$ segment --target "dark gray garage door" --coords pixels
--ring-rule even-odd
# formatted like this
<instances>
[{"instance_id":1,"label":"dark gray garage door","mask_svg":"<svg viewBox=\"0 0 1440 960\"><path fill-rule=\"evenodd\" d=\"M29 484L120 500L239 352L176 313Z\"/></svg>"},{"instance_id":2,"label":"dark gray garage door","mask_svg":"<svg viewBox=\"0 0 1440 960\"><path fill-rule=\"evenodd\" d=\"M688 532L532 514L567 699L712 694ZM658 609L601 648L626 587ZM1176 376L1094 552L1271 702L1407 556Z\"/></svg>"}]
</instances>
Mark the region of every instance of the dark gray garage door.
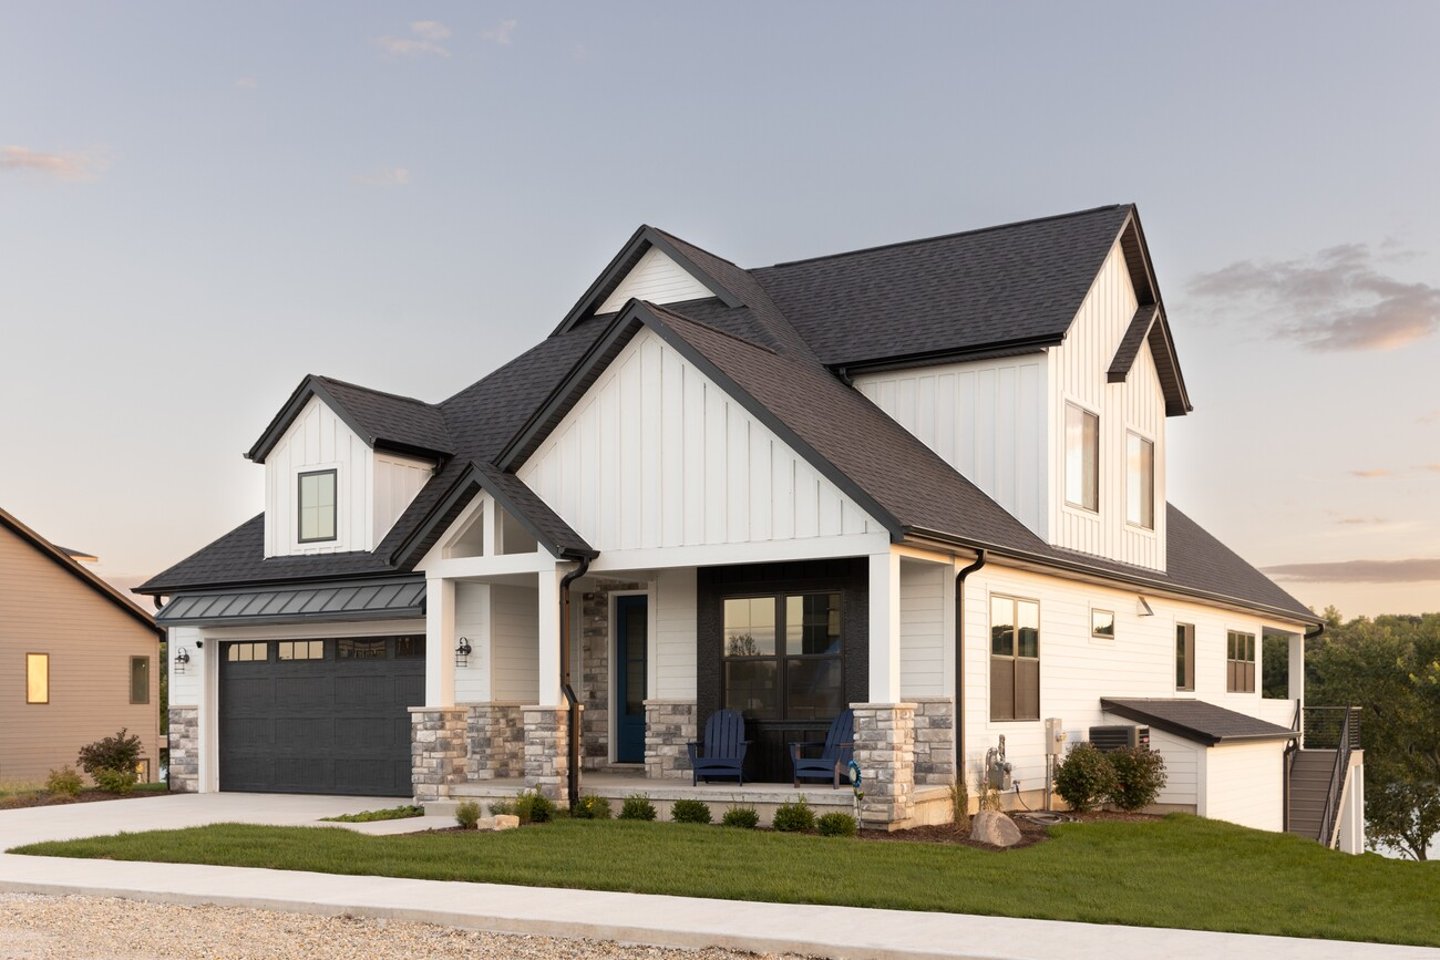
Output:
<instances>
[{"instance_id":1,"label":"dark gray garage door","mask_svg":"<svg viewBox=\"0 0 1440 960\"><path fill-rule=\"evenodd\" d=\"M221 647L219 706L219 774L221 790L391 796L412 795L409 707L424 703L424 636L397 637L224 643Z\"/></svg>"}]
</instances>

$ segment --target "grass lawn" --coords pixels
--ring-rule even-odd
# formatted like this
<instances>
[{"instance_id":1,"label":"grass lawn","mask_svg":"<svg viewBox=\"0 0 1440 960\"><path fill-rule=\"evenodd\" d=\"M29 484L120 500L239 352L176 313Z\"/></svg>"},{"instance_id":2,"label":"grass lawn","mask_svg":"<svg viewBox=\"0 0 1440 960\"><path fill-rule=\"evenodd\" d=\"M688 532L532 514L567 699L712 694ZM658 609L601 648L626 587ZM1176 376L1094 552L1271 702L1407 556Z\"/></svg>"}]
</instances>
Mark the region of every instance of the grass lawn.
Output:
<instances>
[{"instance_id":1,"label":"grass lawn","mask_svg":"<svg viewBox=\"0 0 1440 960\"><path fill-rule=\"evenodd\" d=\"M430 879L474 881L783 902L831 904L1377 941L1440 946L1440 866L1331 852L1294 836L1260 832L1181 814L1152 822L1100 822L1059 826L1050 841L1002 853L950 845L826 838L705 826L615 821L566 821L502 832L453 832L377 837L336 829L262 827L232 824L31 845L10 852L40 855L213 864Z\"/></svg>"}]
</instances>

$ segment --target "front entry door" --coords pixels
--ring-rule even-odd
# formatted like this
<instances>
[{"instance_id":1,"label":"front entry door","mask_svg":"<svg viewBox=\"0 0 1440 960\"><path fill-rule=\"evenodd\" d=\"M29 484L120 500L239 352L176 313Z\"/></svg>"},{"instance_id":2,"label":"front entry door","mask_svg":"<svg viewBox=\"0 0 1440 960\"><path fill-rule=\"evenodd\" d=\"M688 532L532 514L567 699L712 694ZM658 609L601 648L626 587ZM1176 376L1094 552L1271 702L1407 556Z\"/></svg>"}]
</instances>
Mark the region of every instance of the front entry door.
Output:
<instances>
[{"instance_id":1,"label":"front entry door","mask_svg":"<svg viewBox=\"0 0 1440 960\"><path fill-rule=\"evenodd\" d=\"M645 745L645 717L644 704L647 694L647 664L648 628L647 597L642 595L617 596L615 609L616 647L616 697L616 761L623 763L640 763L644 761Z\"/></svg>"}]
</instances>

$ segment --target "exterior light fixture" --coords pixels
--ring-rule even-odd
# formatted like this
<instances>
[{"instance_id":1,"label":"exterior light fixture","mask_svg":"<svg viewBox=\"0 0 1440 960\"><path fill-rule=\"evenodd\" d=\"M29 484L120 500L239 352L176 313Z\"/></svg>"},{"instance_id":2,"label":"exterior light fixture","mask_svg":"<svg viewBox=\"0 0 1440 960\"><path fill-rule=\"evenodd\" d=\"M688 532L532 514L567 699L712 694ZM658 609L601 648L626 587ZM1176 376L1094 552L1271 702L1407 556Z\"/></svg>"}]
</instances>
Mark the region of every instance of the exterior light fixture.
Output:
<instances>
[{"instance_id":1,"label":"exterior light fixture","mask_svg":"<svg viewBox=\"0 0 1440 960\"><path fill-rule=\"evenodd\" d=\"M176 674L185 674L187 665L190 661L190 656L186 647L181 647L176 654L174 660Z\"/></svg>"},{"instance_id":2,"label":"exterior light fixture","mask_svg":"<svg viewBox=\"0 0 1440 960\"><path fill-rule=\"evenodd\" d=\"M467 638L462 636L459 641L455 651L456 658L455 663L457 667L464 667L468 666L468 659L472 651L472 647Z\"/></svg>"},{"instance_id":3,"label":"exterior light fixture","mask_svg":"<svg viewBox=\"0 0 1440 960\"><path fill-rule=\"evenodd\" d=\"M1154 612L1147 600L1143 596L1139 596L1137 606L1137 616L1142 617L1154 616Z\"/></svg>"}]
</instances>

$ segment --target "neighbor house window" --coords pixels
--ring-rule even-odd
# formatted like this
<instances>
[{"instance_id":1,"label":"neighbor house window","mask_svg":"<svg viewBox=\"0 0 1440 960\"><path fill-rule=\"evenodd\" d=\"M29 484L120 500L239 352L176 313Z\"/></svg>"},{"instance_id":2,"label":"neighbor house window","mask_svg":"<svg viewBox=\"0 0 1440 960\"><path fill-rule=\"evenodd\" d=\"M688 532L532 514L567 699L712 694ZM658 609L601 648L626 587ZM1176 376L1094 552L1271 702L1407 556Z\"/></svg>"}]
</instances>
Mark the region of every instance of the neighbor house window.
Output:
<instances>
[{"instance_id":1,"label":"neighbor house window","mask_svg":"<svg viewBox=\"0 0 1440 960\"><path fill-rule=\"evenodd\" d=\"M298 477L298 535L300 542L332 541L336 539L337 500L336 495L337 470L330 470L301 473Z\"/></svg>"},{"instance_id":2,"label":"neighbor house window","mask_svg":"<svg viewBox=\"0 0 1440 960\"><path fill-rule=\"evenodd\" d=\"M130 657L130 704L148 704L150 700L150 668L151 662L149 657Z\"/></svg>"},{"instance_id":3,"label":"neighbor house window","mask_svg":"<svg viewBox=\"0 0 1440 960\"><path fill-rule=\"evenodd\" d=\"M49 704L49 655L41 653L26 653L26 703L31 704Z\"/></svg>"},{"instance_id":4,"label":"neighbor house window","mask_svg":"<svg viewBox=\"0 0 1440 960\"><path fill-rule=\"evenodd\" d=\"M1098 511L1099 435L1098 416L1072 404L1066 404L1066 442L1065 495L1067 503L1091 511Z\"/></svg>"},{"instance_id":5,"label":"neighbor house window","mask_svg":"<svg viewBox=\"0 0 1440 960\"><path fill-rule=\"evenodd\" d=\"M1113 611L1097 609L1091 609L1091 630L1093 638L1106 639L1115 639L1115 616Z\"/></svg>"},{"instance_id":6,"label":"neighbor house window","mask_svg":"<svg viewBox=\"0 0 1440 960\"><path fill-rule=\"evenodd\" d=\"M838 591L724 599L723 654L724 706L758 720L804 720L831 719L844 709L841 615L841 595Z\"/></svg>"},{"instance_id":7,"label":"neighbor house window","mask_svg":"<svg viewBox=\"0 0 1440 960\"><path fill-rule=\"evenodd\" d=\"M990 716L992 720L1038 720L1040 716L1039 606L1037 601L995 596L991 600L991 624L992 644L990 670L991 707Z\"/></svg>"},{"instance_id":8,"label":"neighbor house window","mask_svg":"<svg viewBox=\"0 0 1440 960\"><path fill-rule=\"evenodd\" d=\"M1176 660L1176 691L1195 691L1195 628L1192 624L1177 623L1175 656Z\"/></svg>"},{"instance_id":9,"label":"neighbor house window","mask_svg":"<svg viewBox=\"0 0 1440 960\"><path fill-rule=\"evenodd\" d=\"M1255 634L1229 630L1227 638L1227 692L1250 693L1255 692Z\"/></svg>"},{"instance_id":10,"label":"neighbor house window","mask_svg":"<svg viewBox=\"0 0 1440 960\"><path fill-rule=\"evenodd\" d=\"M1154 529L1154 443L1133 433L1127 433L1127 523L1150 529Z\"/></svg>"}]
</instances>

